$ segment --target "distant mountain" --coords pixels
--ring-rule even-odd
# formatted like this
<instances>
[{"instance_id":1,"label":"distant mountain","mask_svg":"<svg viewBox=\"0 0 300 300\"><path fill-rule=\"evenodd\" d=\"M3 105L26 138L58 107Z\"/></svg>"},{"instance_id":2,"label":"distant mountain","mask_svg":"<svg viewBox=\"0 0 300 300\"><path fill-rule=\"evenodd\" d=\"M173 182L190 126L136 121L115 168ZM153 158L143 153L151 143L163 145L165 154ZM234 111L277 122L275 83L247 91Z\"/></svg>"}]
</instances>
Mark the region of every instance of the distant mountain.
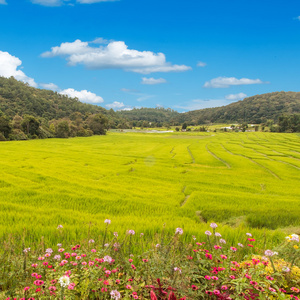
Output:
<instances>
[{"instance_id":1,"label":"distant mountain","mask_svg":"<svg viewBox=\"0 0 300 300\"><path fill-rule=\"evenodd\" d=\"M230 123L237 122L242 123L242 122L258 124L266 122L268 120L273 120L277 122L280 116L284 114L292 115L290 114L300 113L300 92L273 92L246 98L241 101L235 102L225 106L213 108L209 108L181 113L176 120L181 123L185 122L191 125L210 123Z\"/></svg>"},{"instance_id":2,"label":"distant mountain","mask_svg":"<svg viewBox=\"0 0 300 300\"><path fill-rule=\"evenodd\" d=\"M118 111L117 114L122 117L125 118L130 121L146 121L160 125L162 125L165 123L172 123L176 117L177 118L178 118L180 114L176 111L169 108L165 109L166 108L142 108L138 109L134 108L136 109L125 111Z\"/></svg>"}]
</instances>

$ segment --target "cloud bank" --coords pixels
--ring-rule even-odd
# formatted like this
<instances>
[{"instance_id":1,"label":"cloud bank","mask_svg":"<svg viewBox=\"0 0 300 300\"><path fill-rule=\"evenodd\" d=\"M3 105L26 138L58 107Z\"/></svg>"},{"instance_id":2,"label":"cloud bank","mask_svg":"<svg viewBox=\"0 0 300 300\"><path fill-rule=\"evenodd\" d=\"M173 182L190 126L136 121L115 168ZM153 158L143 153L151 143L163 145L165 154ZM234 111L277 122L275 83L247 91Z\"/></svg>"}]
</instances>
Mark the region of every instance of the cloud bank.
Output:
<instances>
[{"instance_id":1,"label":"cloud bank","mask_svg":"<svg viewBox=\"0 0 300 300\"><path fill-rule=\"evenodd\" d=\"M89 42L84 42L79 39L71 43L62 43L60 46L52 47L50 51L45 52L40 56L45 57L50 57L61 56L65 57L71 67L81 64L90 69L119 69L144 74L149 74L155 72L180 72L192 69L189 66L172 64L166 61L166 56L162 53L156 53L149 51L140 51L132 49L128 49L128 46L122 41L112 41L105 45L101 45L98 47L91 47Z\"/></svg>"},{"instance_id":2,"label":"cloud bank","mask_svg":"<svg viewBox=\"0 0 300 300\"><path fill-rule=\"evenodd\" d=\"M241 100L245 98L246 97L248 96L244 93L239 93L237 94L230 94L225 96L225 99L230 100Z\"/></svg>"},{"instance_id":3,"label":"cloud bank","mask_svg":"<svg viewBox=\"0 0 300 300\"><path fill-rule=\"evenodd\" d=\"M29 84L29 85L33 87L37 87L38 86L34 79L27 76L23 71L17 69L22 65L22 61L18 58L14 56L13 56L7 52L4 52L0 51L0 76L6 77L8 78L12 76L19 80Z\"/></svg>"},{"instance_id":4,"label":"cloud bank","mask_svg":"<svg viewBox=\"0 0 300 300\"><path fill-rule=\"evenodd\" d=\"M94 93L84 90L78 91L71 88L69 88L59 92L59 94L66 95L72 98L77 98L82 102L93 104L101 103L104 102L103 98L99 96L98 96Z\"/></svg>"},{"instance_id":5,"label":"cloud bank","mask_svg":"<svg viewBox=\"0 0 300 300\"><path fill-rule=\"evenodd\" d=\"M207 88L227 88L231 86L244 85L259 84L263 84L264 82L259 79L252 79L244 78L238 79L234 77L218 77L213 79L212 79L209 81L205 82L204 87Z\"/></svg>"}]
</instances>

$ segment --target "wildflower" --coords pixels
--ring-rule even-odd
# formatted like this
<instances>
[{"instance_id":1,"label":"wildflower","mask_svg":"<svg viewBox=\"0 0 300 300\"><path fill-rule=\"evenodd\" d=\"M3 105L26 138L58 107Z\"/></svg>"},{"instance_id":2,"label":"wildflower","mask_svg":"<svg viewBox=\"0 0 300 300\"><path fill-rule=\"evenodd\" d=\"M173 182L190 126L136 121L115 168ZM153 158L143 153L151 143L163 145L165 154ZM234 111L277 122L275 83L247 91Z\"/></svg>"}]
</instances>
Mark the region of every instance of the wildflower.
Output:
<instances>
[{"instance_id":1,"label":"wildflower","mask_svg":"<svg viewBox=\"0 0 300 300\"><path fill-rule=\"evenodd\" d=\"M227 256L225 255L221 255L219 256L223 259L227 259Z\"/></svg>"},{"instance_id":2,"label":"wildflower","mask_svg":"<svg viewBox=\"0 0 300 300\"><path fill-rule=\"evenodd\" d=\"M126 285L127 290L128 289L132 289L131 285Z\"/></svg>"},{"instance_id":3,"label":"wildflower","mask_svg":"<svg viewBox=\"0 0 300 300\"><path fill-rule=\"evenodd\" d=\"M270 250L266 250L264 254L265 254L265 255L270 257L274 255L274 252Z\"/></svg>"},{"instance_id":4,"label":"wildflower","mask_svg":"<svg viewBox=\"0 0 300 300\"><path fill-rule=\"evenodd\" d=\"M69 291L70 290L73 290L75 286L75 283L70 283L68 286Z\"/></svg>"},{"instance_id":5,"label":"wildflower","mask_svg":"<svg viewBox=\"0 0 300 300\"><path fill-rule=\"evenodd\" d=\"M267 275L266 278L268 280L273 281L275 279L272 277Z\"/></svg>"},{"instance_id":6,"label":"wildflower","mask_svg":"<svg viewBox=\"0 0 300 300\"><path fill-rule=\"evenodd\" d=\"M183 229L181 228L176 228L175 234L183 235L181 234L183 234Z\"/></svg>"},{"instance_id":7,"label":"wildflower","mask_svg":"<svg viewBox=\"0 0 300 300\"><path fill-rule=\"evenodd\" d=\"M35 263L35 264L30 265L34 268L38 267L38 264Z\"/></svg>"},{"instance_id":8,"label":"wildflower","mask_svg":"<svg viewBox=\"0 0 300 300\"><path fill-rule=\"evenodd\" d=\"M90 238L89 243L94 243L95 242L92 238L91 240Z\"/></svg>"},{"instance_id":9,"label":"wildflower","mask_svg":"<svg viewBox=\"0 0 300 300\"><path fill-rule=\"evenodd\" d=\"M232 279L235 279L235 276L233 275L228 276Z\"/></svg>"},{"instance_id":10,"label":"wildflower","mask_svg":"<svg viewBox=\"0 0 300 300\"><path fill-rule=\"evenodd\" d=\"M79 255L75 257L76 260L80 260L82 257Z\"/></svg>"},{"instance_id":11,"label":"wildflower","mask_svg":"<svg viewBox=\"0 0 300 300\"><path fill-rule=\"evenodd\" d=\"M174 268L175 273L177 270L181 275L181 269L177 267Z\"/></svg>"},{"instance_id":12,"label":"wildflower","mask_svg":"<svg viewBox=\"0 0 300 300\"><path fill-rule=\"evenodd\" d=\"M254 246L251 244L247 244L247 246L252 247Z\"/></svg>"},{"instance_id":13,"label":"wildflower","mask_svg":"<svg viewBox=\"0 0 300 300\"><path fill-rule=\"evenodd\" d=\"M216 250L221 249L222 249L222 247L218 245L215 245L214 247Z\"/></svg>"},{"instance_id":14,"label":"wildflower","mask_svg":"<svg viewBox=\"0 0 300 300\"><path fill-rule=\"evenodd\" d=\"M62 244L60 243L57 244L58 247L62 247Z\"/></svg>"},{"instance_id":15,"label":"wildflower","mask_svg":"<svg viewBox=\"0 0 300 300\"><path fill-rule=\"evenodd\" d=\"M246 233L247 236L252 237L252 234L250 233Z\"/></svg>"},{"instance_id":16,"label":"wildflower","mask_svg":"<svg viewBox=\"0 0 300 300\"><path fill-rule=\"evenodd\" d=\"M59 282L62 287L67 287L70 283L70 278L67 276L66 275L62 276L59 280Z\"/></svg>"},{"instance_id":17,"label":"wildflower","mask_svg":"<svg viewBox=\"0 0 300 300\"><path fill-rule=\"evenodd\" d=\"M160 244L156 244L156 248L159 248L160 246Z\"/></svg>"},{"instance_id":18,"label":"wildflower","mask_svg":"<svg viewBox=\"0 0 300 300\"><path fill-rule=\"evenodd\" d=\"M105 247L109 247L109 244L107 243L104 244Z\"/></svg>"},{"instance_id":19,"label":"wildflower","mask_svg":"<svg viewBox=\"0 0 300 300\"><path fill-rule=\"evenodd\" d=\"M47 253L51 253L49 254L53 253L53 249L51 248L47 248L45 252Z\"/></svg>"},{"instance_id":20,"label":"wildflower","mask_svg":"<svg viewBox=\"0 0 300 300\"><path fill-rule=\"evenodd\" d=\"M212 223L211 222L210 227L214 229L218 227L216 223Z\"/></svg>"},{"instance_id":21,"label":"wildflower","mask_svg":"<svg viewBox=\"0 0 300 300\"><path fill-rule=\"evenodd\" d=\"M140 237L144 236L144 233L140 233Z\"/></svg>"},{"instance_id":22,"label":"wildflower","mask_svg":"<svg viewBox=\"0 0 300 300\"><path fill-rule=\"evenodd\" d=\"M111 257L107 255L107 256L104 257L103 260L105 262L111 263L112 262L112 258Z\"/></svg>"},{"instance_id":23,"label":"wildflower","mask_svg":"<svg viewBox=\"0 0 300 300\"><path fill-rule=\"evenodd\" d=\"M60 255L56 255L52 258L55 260L61 260L61 256Z\"/></svg>"},{"instance_id":24,"label":"wildflower","mask_svg":"<svg viewBox=\"0 0 300 300\"><path fill-rule=\"evenodd\" d=\"M224 239L220 239L220 243L226 244L226 241Z\"/></svg>"},{"instance_id":25,"label":"wildflower","mask_svg":"<svg viewBox=\"0 0 300 300\"><path fill-rule=\"evenodd\" d=\"M230 249L234 252L238 251L236 250L238 249L234 247L230 247Z\"/></svg>"},{"instance_id":26,"label":"wildflower","mask_svg":"<svg viewBox=\"0 0 300 300\"><path fill-rule=\"evenodd\" d=\"M103 222L109 225L110 223L111 225L111 220L107 219Z\"/></svg>"},{"instance_id":27,"label":"wildflower","mask_svg":"<svg viewBox=\"0 0 300 300\"><path fill-rule=\"evenodd\" d=\"M30 289L30 287L28 286L24 288L24 291L26 291Z\"/></svg>"},{"instance_id":28,"label":"wildflower","mask_svg":"<svg viewBox=\"0 0 300 300\"><path fill-rule=\"evenodd\" d=\"M143 262L148 262L148 259L142 259Z\"/></svg>"},{"instance_id":29,"label":"wildflower","mask_svg":"<svg viewBox=\"0 0 300 300\"><path fill-rule=\"evenodd\" d=\"M224 285L220 288L223 290L227 290L229 288L225 285Z\"/></svg>"},{"instance_id":30,"label":"wildflower","mask_svg":"<svg viewBox=\"0 0 300 300\"><path fill-rule=\"evenodd\" d=\"M194 285L191 286L192 290L196 291L194 290L198 290L198 287Z\"/></svg>"},{"instance_id":31,"label":"wildflower","mask_svg":"<svg viewBox=\"0 0 300 300\"><path fill-rule=\"evenodd\" d=\"M116 282L116 284L120 284L120 280L118 279L114 282Z\"/></svg>"},{"instance_id":32,"label":"wildflower","mask_svg":"<svg viewBox=\"0 0 300 300\"><path fill-rule=\"evenodd\" d=\"M30 248L26 248L22 251L25 253L26 253L30 252Z\"/></svg>"},{"instance_id":33,"label":"wildflower","mask_svg":"<svg viewBox=\"0 0 300 300\"><path fill-rule=\"evenodd\" d=\"M220 279L219 278L215 276L212 276L211 279L216 280Z\"/></svg>"},{"instance_id":34,"label":"wildflower","mask_svg":"<svg viewBox=\"0 0 300 300\"><path fill-rule=\"evenodd\" d=\"M211 236L213 234L209 231L205 231L205 233L207 236Z\"/></svg>"},{"instance_id":35,"label":"wildflower","mask_svg":"<svg viewBox=\"0 0 300 300\"><path fill-rule=\"evenodd\" d=\"M284 272L290 272L290 268L286 267L283 267L282 270Z\"/></svg>"},{"instance_id":36,"label":"wildflower","mask_svg":"<svg viewBox=\"0 0 300 300\"><path fill-rule=\"evenodd\" d=\"M214 290L213 293L215 295L220 295L220 291L218 290Z\"/></svg>"},{"instance_id":37,"label":"wildflower","mask_svg":"<svg viewBox=\"0 0 300 300\"><path fill-rule=\"evenodd\" d=\"M299 288L293 287L292 286L291 290L296 293L299 293L300 292Z\"/></svg>"},{"instance_id":38,"label":"wildflower","mask_svg":"<svg viewBox=\"0 0 300 300\"><path fill-rule=\"evenodd\" d=\"M128 234L131 235L135 235L135 231L133 230L128 230Z\"/></svg>"},{"instance_id":39,"label":"wildflower","mask_svg":"<svg viewBox=\"0 0 300 300\"><path fill-rule=\"evenodd\" d=\"M46 258L42 257L38 257L38 260L44 260Z\"/></svg>"},{"instance_id":40,"label":"wildflower","mask_svg":"<svg viewBox=\"0 0 300 300\"><path fill-rule=\"evenodd\" d=\"M112 290L110 294L112 299L117 300L119 300L121 297L120 291L119 293L117 290Z\"/></svg>"},{"instance_id":41,"label":"wildflower","mask_svg":"<svg viewBox=\"0 0 300 300\"><path fill-rule=\"evenodd\" d=\"M115 237L118 237L118 233L116 232L113 233Z\"/></svg>"},{"instance_id":42,"label":"wildflower","mask_svg":"<svg viewBox=\"0 0 300 300\"><path fill-rule=\"evenodd\" d=\"M60 248L59 247L58 252L64 252L65 249L64 248Z\"/></svg>"},{"instance_id":43,"label":"wildflower","mask_svg":"<svg viewBox=\"0 0 300 300\"><path fill-rule=\"evenodd\" d=\"M220 237L221 237L221 234L217 232L215 232L215 236Z\"/></svg>"},{"instance_id":44,"label":"wildflower","mask_svg":"<svg viewBox=\"0 0 300 300\"><path fill-rule=\"evenodd\" d=\"M212 260L212 255L208 253L205 254L206 258L207 258L211 260Z\"/></svg>"},{"instance_id":45,"label":"wildflower","mask_svg":"<svg viewBox=\"0 0 300 300\"><path fill-rule=\"evenodd\" d=\"M239 243L238 244L239 247L244 247L243 244Z\"/></svg>"},{"instance_id":46,"label":"wildflower","mask_svg":"<svg viewBox=\"0 0 300 300\"><path fill-rule=\"evenodd\" d=\"M277 291L273 288L269 287L269 289L271 292L275 292Z\"/></svg>"},{"instance_id":47,"label":"wildflower","mask_svg":"<svg viewBox=\"0 0 300 300\"><path fill-rule=\"evenodd\" d=\"M210 280L211 278L211 277L207 275L206 274L205 279Z\"/></svg>"},{"instance_id":48,"label":"wildflower","mask_svg":"<svg viewBox=\"0 0 300 300\"><path fill-rule=\"evenodd\" d=\"M63 226L62 225L58 225L57 229L63 228Z\"/></svg>"}]
</instances>

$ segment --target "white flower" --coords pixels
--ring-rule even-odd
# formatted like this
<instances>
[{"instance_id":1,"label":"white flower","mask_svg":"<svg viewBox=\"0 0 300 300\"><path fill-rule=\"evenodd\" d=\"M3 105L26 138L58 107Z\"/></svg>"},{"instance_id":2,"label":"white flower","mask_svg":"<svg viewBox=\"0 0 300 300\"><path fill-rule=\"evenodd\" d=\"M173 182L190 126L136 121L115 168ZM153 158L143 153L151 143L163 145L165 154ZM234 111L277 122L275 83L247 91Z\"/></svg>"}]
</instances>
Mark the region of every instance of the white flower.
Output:
<instances>
[{"instance_id":1,"label":"white flower","mask_svg":"<svg viewBox=\"0 0 300 300\"><path fill-rule=\"evenodd\" d=\"M220 237L221 237L221 234L217 232L216 231L215 236Z\"/></svg>"},{"instance_id":2,"label":"white flower","mask_svg":"<svg viewBox=\"0 0 300 300\"><path fill-rule=\"evenodd\" d=\"M144 233L140 233L140 237L144 236Z\"/></svg>"},{"instance_id":3,"label":"white flower","mask_svg":"<svg viewBox=\"0 0 300 300\"><path fill-rule=\"evenodd\" d=\"M183 235L181 234L183 234L183 229L181 228L176 228L175 234Z\"/></svg>"},{"instance_id":4,"label":"white flower","mask_svg":"<svg viewBox=\"0 0 300 300\"><path fill-rule=\"evenodd\" d=\"M112 262L112 258L111 257L107 255L107 257L106 255L103 259L105 263L106 262L111 263Z\"/></svg>"},{"instance_id":5,"label":"white flower","mask_svg":"<svg viewBox=\"0 0 300 300\"><path fill-rule=\"evenodd\" d=\"M196 237L194 236L192 236L193 240L196 240Z\"/></svg>"},{"instance_id":6,"label":"white flower","mask_svg":"<svg viewBox=\"0 0 300 300\"><path fill-rule=\"evenodd\" d=\"M52 258L55 260L61 260L61 256L60 255L56 255Z\"/></svg>"},{"instance_id":7,"label":"white flower","mask_svg":"<svg viewBox=\"0 0 300 300\"><path fill-rule=\"evenodd\" d=\"M114 236L117 237L118 237L118 233L116 232L114 232Z\"/></svg>"},{"instance_id":8,"label":"white flower","mask_svg":"<svg viewBox=\"0 0 300 300\"><path fill-rule=\"evenodd\" d=\"M121 294L116 290L112 290L110 294L112 299L117 300L119 300L121 298Z\"/></svg>"},{"instance_id":9,"label":"white flower","mask_svg":"<svg viewBox=\"0 0 300 300\"><path fill-rule=\"evenodd\" d=\"M135 231L133 230L128 230L128 234L133 235L135 234Z\"/></svg>"},{"instance_id":10,"label":"white flower","mask_svg":"<svg viewBox=\"0 0 300 300\"><path fill-rule=\"evenodd\" d=\"M239 243L238 244L239 247L244 247L243 244Z\"/></svg>"},{"instance_id":11,"label":"white flower","mask_svg":"<svg viewBox=\"0 0 300 300\"><path fill-rule=\"evenodd\" d=\"M58 229L63 228L63 226L62 225L58 225L57 228Z\"/></svg>"},{"instance_id":12,"label":"white flower","mask_svg":"<svg viewBox=\"0 0 300 300\"><path fill-rule=\"evenodd\" d=\"M213 234L209 231L205 231L205 233L207 236L211 236Z\"/></svg>"},{"instance_id":13,"label":"white flower","mask_svg":"<svg viewBox=\"0 0 300 300\"><path fill-rule=\"evenodd\" d=\"M247 236L252 237L252 234L250 233L246 233Z\"/></svg>"},{"instance_id":14,"label":"white flower","mask_svg":"<svg viewBox=\"0 0 300 300\"><path fill-rule=\"evenodd\" d=\"M94 243L95 242L92 238L91 240L90 238L89 243Z\"/></svg>"},{"instance_id":15,"label":"white flower","mask_svg":"<svg viewBox=\"0 0 300 300\"><path fill-rule=\"evenodd\" d=\"M111 220L107 219L104 221L104 223L109 224L111 224Z\"/></svg>"},{"instance_id":16,"label":"white flower","mask_svg":"<svg viewBox=\"0 0 300 300\"><path fill-rule=\"evenodd\" d=\"M51 253L49 254L53 253L53 250L51 248L47 248L45 252L47 253Z\"/></svg>"},{"instance_id":17,"label":"white flower","mask_svg":"<svg viewBox=\"0 0 300 300\"><path fill-rule=\"evenodd\" d=\"M63 246L61 245L63 244L59 243L57 245L59 248Z\"/></svg>"},{"instance_id":18,"label":"white flower","mask_svg":"<svg viewBox=\"0 0 300 300\"><path fill-rule=\"evenodd\" d=\"M181 269L177 267L175 267L174 269L175 273L177 270L180 274L181 273Z\"/></svg>"},{"instance_id":19,"label":"white flower","mask_svg":"<svg viewBox=\"0 0 300 300\"><path fill-rule=\"evenodd\" d=\"M59 280L59 282L62 287L67 287L70 283L70 278L67 276L66 275L62 276Z\"/></svg>"},{"instance_id":20,"label":"white flower","mask_svg":"<svg viewBox=\"0 0 300 300\"><path fill-rule=\"evenodd\" d=\"M210 227L214 229L218 227L219 226L215 223L211 223L210 226Z\"/></svg>"},{"instance_id":21,"label":"white flower","mask_svg":"<svg viewBox=\"0 0 300 300\"><path fill-rule=\"evenodd\" d=\"M156 248L159 248L160 246L160 244L156 244Z\"/></svg>"},{"instance_id":22,"label":"white flower","mask_svg":"<svg viewBox=\"0 0 300 300\"><path fill-rule=\"evenodd\" d=\"M105 243L104 246L107 247L110 245L107 243Z\"/></svg>"},{"instance_id":23,"label":"white flower","mask_svg":"<svg viewBox=\"0 0 300 300\"><path fill-rule=\"evenodd\" d=\"M274 254L274 252L270 250L266 250L264 254L269 257L273 256Z\"/></svg>"},{"instance_id":24,"label":"white flower","mask_svg":"<svg viewBox=\"0 0 300 300\"><path fill-rule=\"evenodd\" d=\"M120 247L120 244L118 243L114 243L113 247L114 246L116 248Z\"/></svg>"},{"instance_id":25,"label":"white flower","mask_svg":"<svg viewBox=\"0 0 300 300\"><path fill-rule=\"evenodd\" d=\"M273 253L275 253L272 255L278 255L278 252L274 251Z\"/></svg>"},{"instance_id":26,"label":"white flower","mask_svg":"<svg viewBox=\"0 0 300 300\"><path fill-rule=\"evenodd\" d=\"M30 252L30 248L26 248L22 251L25 253L26 253Z\"/></svg>"},{"instance_id":27,"label":"white flower","mask_svg":"<svg viewBox=\"0 0 300 300\"><path fill-rule=\"evenodd\" d=\"M299 242L299 236L297 234L293 234L290 236L292 236L291 240L294 241Z\"/></svg>"},{"instance_id":28,"label":"white flower","mask_svg":"<svg viewBox=\"0 0 300 300\"><path fill-rule=\"evenodd\" d=\"M220 243L226 244L226 241L224 239L220 239Z\"/></svg>"}]
</instances>

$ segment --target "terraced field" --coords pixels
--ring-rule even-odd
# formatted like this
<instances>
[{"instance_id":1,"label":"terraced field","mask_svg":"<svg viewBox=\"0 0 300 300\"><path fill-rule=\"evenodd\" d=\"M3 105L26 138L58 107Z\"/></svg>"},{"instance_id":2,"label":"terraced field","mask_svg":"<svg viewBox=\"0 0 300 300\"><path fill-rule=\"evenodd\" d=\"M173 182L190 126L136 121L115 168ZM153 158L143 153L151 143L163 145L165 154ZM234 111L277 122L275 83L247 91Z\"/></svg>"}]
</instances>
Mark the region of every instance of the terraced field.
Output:
<instances>
[{"instance_id":1,"label":"terraced field","mask_svg":"<svg viewBox=\"0 0 300 300\"><path fill-rule=\"evenodd\" d=\"M0 142L0 241L12 238L20 245L24 235L26 245L43 238L49 246L62 240L73 241L97 237L104 229L104 219L108 218L112 220L111 230L123 233L129 228L149 235L162 230L163 223L171 233L177 227L181 227L190 234L200 235L208 226L206 222L214 221L223 224L219 231L230 236L233 227L237 227L239 234L232 234L232 241L239 239L245 232L250 231L258 237L266 237L268 243L275 243L284 233L279 229L292 228L295 233L300 230L300 136L295 134L253 133L172 133L158 134L136 133L108 133L108 135L85 138L36 140L17 142ZM62 231L56 229L60 223L64 226Z\"/></svg>"}]
</instances>

